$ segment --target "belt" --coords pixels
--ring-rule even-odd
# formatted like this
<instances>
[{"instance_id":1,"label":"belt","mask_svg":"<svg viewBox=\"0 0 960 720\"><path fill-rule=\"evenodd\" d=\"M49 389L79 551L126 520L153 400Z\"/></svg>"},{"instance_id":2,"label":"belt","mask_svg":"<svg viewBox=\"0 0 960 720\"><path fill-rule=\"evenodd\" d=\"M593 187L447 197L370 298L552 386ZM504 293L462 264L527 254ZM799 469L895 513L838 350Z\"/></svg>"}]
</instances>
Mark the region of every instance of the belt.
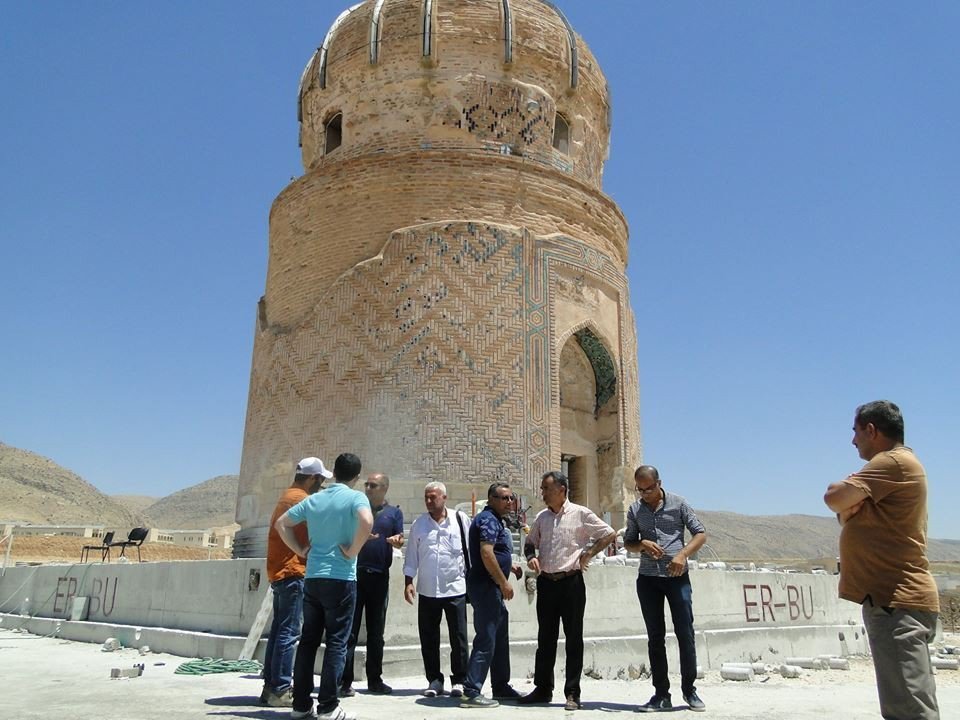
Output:
<instances>
[{"instance_id":1,"label":"belt","mask_svg":"<svg viewBox=\"0 0 960 720\"><path fill-rule=\"evenodd\" d=\"M552 581L557 581L571 577L580 573L580 569L573 569L568 571L551 573L547 572L541 572L539 576Z\"/></svg>"}]
</instances>

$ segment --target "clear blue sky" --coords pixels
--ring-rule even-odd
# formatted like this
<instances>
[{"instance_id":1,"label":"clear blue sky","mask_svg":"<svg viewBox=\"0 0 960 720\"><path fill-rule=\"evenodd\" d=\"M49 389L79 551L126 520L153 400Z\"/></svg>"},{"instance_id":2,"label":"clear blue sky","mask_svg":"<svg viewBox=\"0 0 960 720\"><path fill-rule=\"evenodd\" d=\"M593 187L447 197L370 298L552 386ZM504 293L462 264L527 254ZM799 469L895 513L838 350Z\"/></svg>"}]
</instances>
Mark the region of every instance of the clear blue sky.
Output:
<instances>
[{"instance_id":1,"label":"clear blue sky","mask_svg":"<svg viewBox=\"0 0 960 720\"><path fill-rule=\"evenodd\" d=\"M828 514L820 500L825 486L862 465L850 443L853 409L861 402L886 397L902 405L908 438L929 470L931 536L960 539L960 487L957 470L958 343L960 190L960 103L958 99L960 4L953 2L670 3L568 0L558 3L599 57L614 93L614 131L604 187L627 215L631 230L629 274L638 327L645 459L661 468L666 483L702 509L760 513ZM268 207L282 188L300 173L295 94L301 71L345 1L260 3L213 0L202 2L0 2L0 258L4 311L0 316L0 441L51 457L107 492L160 495L239 468L256 305L265 283Z\"/></svg>"}]
</instances>

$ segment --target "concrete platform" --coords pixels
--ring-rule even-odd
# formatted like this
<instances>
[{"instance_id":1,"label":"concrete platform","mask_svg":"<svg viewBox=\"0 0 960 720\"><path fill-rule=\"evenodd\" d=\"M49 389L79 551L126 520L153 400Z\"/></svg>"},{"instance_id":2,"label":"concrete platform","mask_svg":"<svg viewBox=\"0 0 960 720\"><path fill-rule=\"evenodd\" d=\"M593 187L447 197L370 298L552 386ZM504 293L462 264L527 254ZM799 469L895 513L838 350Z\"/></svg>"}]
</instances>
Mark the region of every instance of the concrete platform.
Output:
<instances>
[{"instance_id":1,"label":"concrete platform","mask_svg":"<svg viewBox=\"0 0 960 720\"><path fill-rule=\"evenodd\" d=\"M163 654L140 655L134 648L105 653L96 645L0 629L0 674L5 682L0 698L0 718L78 720L193 720L198 718L284 720L290 716L287 710L262 707L256 702L262 682L253 674L178 676L173 672L186 658ZM800 679L788 680L775 676L744 683L722 681L717 671L710 671L697 687L709 708L705 717L762 720L773 718L808 720L839 717L849 720L879 718L871 661L865 658L853 658L851 671L809 671ZM396 690L392 696L369 696L358 683L358 696L344 701L344 707L362 718L384 718L438 720L478 716L493 720L521 715L525 718L638 717L634 709L651 695L649 680L583 679L584 710L566 713L560 704L519 708L507 704L493 710L463 710L450 698L425 699L418 694L425 684L421 677L386 677ZM941 671L936 678L943 719L960 718L960 671ZM142 661L146 666L142 677L110 679L110 668L126 668ZM514 684L522 693L532 688L528 679L515 679ZM960 645L960 637L946 637L947 644Z\"/></svg>"}]
</instances>

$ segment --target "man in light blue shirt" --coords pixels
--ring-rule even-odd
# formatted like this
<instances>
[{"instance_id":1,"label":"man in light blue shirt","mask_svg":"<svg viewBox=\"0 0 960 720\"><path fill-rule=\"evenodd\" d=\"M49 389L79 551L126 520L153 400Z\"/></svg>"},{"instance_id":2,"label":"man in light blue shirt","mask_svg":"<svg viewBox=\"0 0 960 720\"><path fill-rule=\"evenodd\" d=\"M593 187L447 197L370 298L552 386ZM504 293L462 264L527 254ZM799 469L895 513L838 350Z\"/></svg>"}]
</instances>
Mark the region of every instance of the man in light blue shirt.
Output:
<instances>
[{"instance_id":1,"label":"man in light blue shirt","mask_svg":"<svg viewBox=\"0 0 960 720\"><path fill-rule=\"evenodd\" d=\"M294 665L293 720L318 717L324 720L352 720L340 706L337 692L345 665L347 645L356 601L356 558L370 534L373 518L369 502L364 493L351 489L362 469L358 456L345 452L336 459L333 472L336 483L300 502L278 518L275 526L282 540L297 554L307 558L303 604L303 627ZM325 634L326 643L317 698L317 714L313 714L311 698L316 654ZM308 527L309 547L301 546L292 528L304 521Z\"/></svg>"}]
</instances>

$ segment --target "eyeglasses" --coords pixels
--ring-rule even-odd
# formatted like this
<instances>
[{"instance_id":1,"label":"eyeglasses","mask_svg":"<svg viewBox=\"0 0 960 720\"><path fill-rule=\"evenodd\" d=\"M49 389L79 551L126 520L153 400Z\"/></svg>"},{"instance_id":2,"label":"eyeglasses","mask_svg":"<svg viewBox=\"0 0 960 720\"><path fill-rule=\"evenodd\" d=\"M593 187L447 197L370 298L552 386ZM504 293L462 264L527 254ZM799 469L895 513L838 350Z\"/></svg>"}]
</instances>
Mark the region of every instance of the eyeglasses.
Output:
<instances>
[{"instance_id":1,"label":"eyeglasses","mask_svg":"<svg viewBox=\"0 0 960 720\"><path fill-rule=\"evenodd\" d=\"M371 482L367 482L363 485L367 488L374 489L380 487L381 485L377 483Z\"/></svg>"},{"instance_id":2,"label":"eyeglasses","mask_svg":"<svg viewBox=\"0 0 960 720\"><path fill-rule=\"evenodd\" d=\"M659 486L659 481L645 488L636 487L636 492L643 495L649 494L655 491Z\"/></svg>"}]
</instances>

